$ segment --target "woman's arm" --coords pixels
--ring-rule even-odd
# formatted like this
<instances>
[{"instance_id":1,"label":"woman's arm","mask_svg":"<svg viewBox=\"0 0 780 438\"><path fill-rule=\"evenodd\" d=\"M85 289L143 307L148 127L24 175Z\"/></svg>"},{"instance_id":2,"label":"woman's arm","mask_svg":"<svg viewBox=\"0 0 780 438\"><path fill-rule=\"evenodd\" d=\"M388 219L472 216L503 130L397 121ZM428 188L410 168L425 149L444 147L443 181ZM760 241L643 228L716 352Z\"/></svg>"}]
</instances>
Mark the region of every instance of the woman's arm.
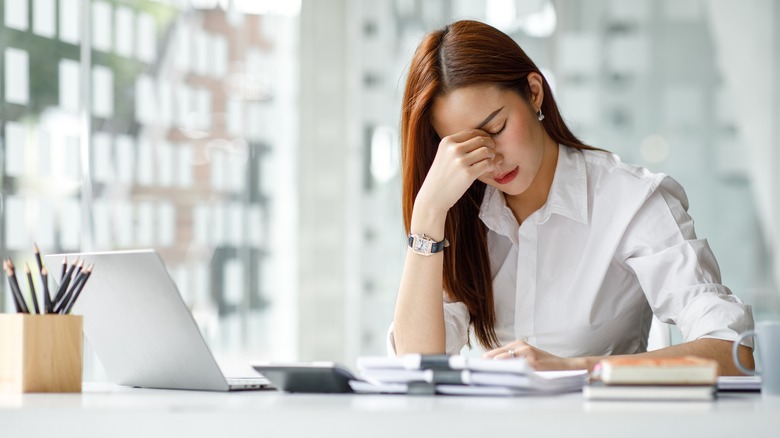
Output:
<instances>
[{"instance_id":1,"label":"woman's arm","mask_svg":"<svg viewBox=\"0 0 780 438\"><path fill-rule=\"evenodd\" d=\"M485 358L502 359L524 357L535 370L564 370L585 369L592 371L596 363L602 359L620 357L651 358L664 358L681 357L689 355L716 360L719 365L719 371L721 375L743 375L736 367L732 358L732 341L709 338L701 338L696 340L648 352L630 355L598 356L571 358L562 358L543 351L518 340L507 345L490 351L485 354ZM754 368L754 361L751 348L740 345L738 354L743 365L750 369Z\"/></svg>"},{"instance_id":2,"label":"woman's arm","mask_svg":"<svg viewBox=\"0 0 780 438\"><path fill-rule=\"evenodd\" d=\"M439 252L430 256L423 256L415 253L408 247L394 315L393 333L397 354L415 353L428 354L444 354L446 346L442 295L443 253ZM446 213L422 212L415 206L411 226L411 234L424 234L437 241L443 240Z\"/></svg>"},{"instance_id":3,"label":"woman's arm","mask_svg":"<svg viewBox=\"0 0 780 438\"><path fill-rule=\"evenodd\" d=\"M437 241L444 240L446 215L450 208L457 202L481 174L494 170L495 144L490 136L483 131L472 129L459 132L443 138L439 145L436 156L415 200L409 230L411 234L423 234ZM446 350L446 342L443 304L443 252L426 256L415 253L408 247L394 315L393 336L397 354L415 353L428 354L443 354Z\"/></svg>"},{"instance_id":4,"label":"woman's arm","mask_svg":"<svg viewBox=\"0 0 780 438\"><path fill-rule=\"evenodd\" d=\"M585 369L591 370L599 360L611 357L663 358L680 357L689 355L716 360L719 365L720 374L726 376L742 375L734 363L732 356L732 348L733 342L724 340L708 338L703 338L657 350L633 355L617 356L596 356L570 359L574 369ZM751 348L740 345L738 352L741 363L750 369L754 369L754 361Z\"/></svg>"}]
</instances>

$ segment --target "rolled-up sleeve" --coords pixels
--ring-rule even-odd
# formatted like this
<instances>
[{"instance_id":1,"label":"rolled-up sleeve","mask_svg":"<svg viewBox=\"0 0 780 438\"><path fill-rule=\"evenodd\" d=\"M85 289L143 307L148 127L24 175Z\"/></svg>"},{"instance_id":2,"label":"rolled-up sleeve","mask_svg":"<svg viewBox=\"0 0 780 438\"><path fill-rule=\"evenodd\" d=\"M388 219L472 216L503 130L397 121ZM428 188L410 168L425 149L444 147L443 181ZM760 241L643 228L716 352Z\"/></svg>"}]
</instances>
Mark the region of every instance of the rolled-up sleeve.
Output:
<instances>
[{"instance_id":1,"label":"rolled-up sleeve","mask_svg":"<svg viewBox=\"0 0 780 438\"><path fill-rule=\"evenodd\" d=\"M707 241L696 237L692 220L687 212L687 201L683 188L668 176L649 197L640 209L624 235L623 247L626 251L625 263L636 275L651 308L660 321L677 325L686 342L702 338L712 338L735 341L739 334L753 328L752 309L721 283L719 267ZM742 343L752 348L752 340L748 338Z\"/></svg>"},{"instance_id":2,"label":"rolled-up sleeve","mask_svg":"<svg viewBox=\"0 0 780 438\"><path fill-rule=\"evenodd\" d=\"M468 311L465 305L461 302L455 302L451 301L445 291L444 296L444 314L446 345L446 354L450 355L459 354L468 341L468 333L470 320ZM397 356L393 330L393 325L391 322L387 335L387 352L388 356Z\"/></svg>"}]
</instances>

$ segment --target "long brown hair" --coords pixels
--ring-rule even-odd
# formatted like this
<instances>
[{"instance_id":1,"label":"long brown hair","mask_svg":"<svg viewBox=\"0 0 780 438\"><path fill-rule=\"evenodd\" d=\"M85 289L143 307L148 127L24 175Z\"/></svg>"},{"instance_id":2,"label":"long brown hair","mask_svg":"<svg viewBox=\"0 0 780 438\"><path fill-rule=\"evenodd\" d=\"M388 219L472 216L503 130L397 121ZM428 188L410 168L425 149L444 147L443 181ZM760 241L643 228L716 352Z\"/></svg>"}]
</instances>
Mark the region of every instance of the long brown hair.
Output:
<instances>
[{"instance_id":1,"label":"long brown hair","mask_svg":"<svg viewBox=\"0 0 780 438\"><path fill-rule=\"evenodd\" d=\"M431 109L435 99L461 87L488 84L515 91L528 100L531 92L526 76L531 72L542 73L515 41L500 31L484 23L465 20L456 22L426 35L416 50L411 63L403 99L401 129L402 140L403 200L403 214L405 229L409 233L414 202L435 157L440 140L431 123ZM487 229L478 216L485 190L485 184L476 180L465 194L448 212L445 227L445 234L451 245L444 253L443 285L450 298L465 303L479 343L487 349L497 347L492 281L487 245ZM594 149L585 145L568 129L561 116L547 81L543 80L544 97L541 109L545 117L542 123L548 135L558 143L581 149Z\"/></svg>"}]
</instances>

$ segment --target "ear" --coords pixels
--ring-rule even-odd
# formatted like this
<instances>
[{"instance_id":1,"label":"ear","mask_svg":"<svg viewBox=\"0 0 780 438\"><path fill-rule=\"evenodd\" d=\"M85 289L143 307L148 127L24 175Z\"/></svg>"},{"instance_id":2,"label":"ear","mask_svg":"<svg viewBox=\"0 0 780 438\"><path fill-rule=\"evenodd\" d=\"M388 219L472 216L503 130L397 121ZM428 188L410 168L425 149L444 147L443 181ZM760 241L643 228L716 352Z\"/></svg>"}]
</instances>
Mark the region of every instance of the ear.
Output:
<instances>
[{"instance_id":1,"label":"ear","mask_svg":"<svg viewBox=\"0 0 780 438\"><path fill-rule=\"evenodd\" d=\"M540 108L544 99L543 80L542 76L536 72L530 72L527 76L530 92L529 101L535 112Z\"/></svg>"}]
</instances>

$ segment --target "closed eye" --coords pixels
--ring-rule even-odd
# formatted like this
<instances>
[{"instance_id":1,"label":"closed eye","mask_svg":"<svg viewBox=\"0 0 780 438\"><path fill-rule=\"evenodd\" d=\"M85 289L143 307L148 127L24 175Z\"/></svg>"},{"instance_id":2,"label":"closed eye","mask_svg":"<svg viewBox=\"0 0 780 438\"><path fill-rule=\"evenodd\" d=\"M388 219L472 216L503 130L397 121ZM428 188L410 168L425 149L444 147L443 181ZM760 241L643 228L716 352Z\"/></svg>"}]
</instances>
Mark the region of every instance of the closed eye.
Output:
<instances>
[{"instance_id":1,"label":"closed eye","mask_svg":"<svg viewBox=\"0 0 780 438\"><path fill-rule=\"evenodd\" d=\"M492 137L493 137L497 136L503 132L506 127L506 121L505 121L501 128L497 131L493 132L488 132L488 134Z\"/></svg>"}]
</instances>

